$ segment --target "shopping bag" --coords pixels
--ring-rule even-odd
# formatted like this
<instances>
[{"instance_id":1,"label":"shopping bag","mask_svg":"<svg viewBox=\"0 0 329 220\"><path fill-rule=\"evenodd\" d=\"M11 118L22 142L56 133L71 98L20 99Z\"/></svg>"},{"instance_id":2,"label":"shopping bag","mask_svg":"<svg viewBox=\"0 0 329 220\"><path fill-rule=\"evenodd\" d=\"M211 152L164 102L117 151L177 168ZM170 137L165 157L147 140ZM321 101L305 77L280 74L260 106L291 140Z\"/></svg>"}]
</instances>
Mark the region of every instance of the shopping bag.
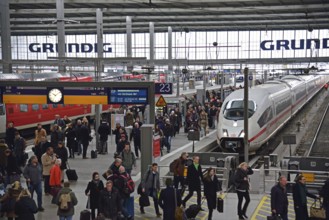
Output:
<instances>
[{"instance_id":1,"label":"shopping bag","mask_svg":"<svg viewBox=\"0 0 329 220\"><path fill-rule=\"evenodd\" d=\"M325 209L323 207L321 200L318 200L316 198L310 208L310 217L313 218L322 219L326 219ZM317 206L317 201L319 201L319 206Z\"/></svg>"},{"instance_id":2,"label":"shopping bag","mask_svg":"<svg viewBox=\"0 0 329 220\"><path fill-rule=\"evenodd\" d=\"M218 197L217 200L217 210L219 213L223 213L224 206L224 202L222 198Z\"/></svg>"},{"instance_id":3,"label":"shopping bag","mask_svg":"<svg viewBox=\"0 0 329 220\"><path fill-rule=\"evenodd\" d=\"M175 212L175 220L182 220L184 217L185 213L183 207L176 207Z\"/></svg>"},{"instance_id":4,"label":"shopping bag","mask_svg":"<svg viewBox=\"0 0 329 220\"><path fill-rule=\"evenodd\" d=\"M148 195L144 194L141 194L140 198L139 199L139 204L141 207L145 207L150 206L150 203Z\"/></svg>"}]
</instances>

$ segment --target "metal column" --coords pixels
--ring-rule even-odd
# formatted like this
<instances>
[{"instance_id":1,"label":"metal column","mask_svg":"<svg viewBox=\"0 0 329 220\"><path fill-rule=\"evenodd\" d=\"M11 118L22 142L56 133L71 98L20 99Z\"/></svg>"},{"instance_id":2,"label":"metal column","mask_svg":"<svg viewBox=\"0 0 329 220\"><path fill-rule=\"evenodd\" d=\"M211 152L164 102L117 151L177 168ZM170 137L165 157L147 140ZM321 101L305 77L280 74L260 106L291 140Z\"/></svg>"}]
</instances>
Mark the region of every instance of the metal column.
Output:
<instances>
[{"instance_id":1,"label":"metal column","mask_svg":"<svg viewBox=\"0 0 329 220\"><path fill-rule=\"evenodd\" d=\"M12 73L12 67L11 46L11 32L10 27L9 0L1 0L0 3L0 12L1 32L1 41L2 49L3 69L3 73Z\"/></svg>"},{"instance_id":2,"label":"metal column","mask_svg":"<svg viewBox=\"0 0 329 220\"><path fill-rule=\"evenodd\" d=\"M155 47L155 42L154 27L154 23L152 22L149 23L150 39L150 59L149 57L150 61L150 67L154 67L154 63ZM147 80L150 81L150 75L147 75Z\"/></svg>"},{"instance_id":3,"label":"metal column","mask_svg":"<svg viewBox=\"0 0 329 220\"><path fill-rule=\"evenodd\" d=\"M249 151L248 130L248 93L248 73L249 69L246 67L244 70L244 134L245 132L244 139L244 156L245 162L247 162L248 164L249 156Z\"/></svg>"},{"instance_id":4,"label":"metal column","mask_svg":"<svg viewBox=\"0 0 329 220\"><path fill-rule=\"evenodd\" d=\"M96 18L97 38L97 51L98 59L96 63L95 63L97 71L95 71L95 77L96 81L100 81L100 75L104 68L102 60L103 56L103 14L102 10L98 8L97 10L96 8ZM100 124L101 117L100 116L100 111L101 105L96 104L95 107L95 121L94 126L95 124L96 144L96 149L98 145L99 147L99 135L97 131Z\"/></svg>"},{"instance_id":5,"label":"metal column","mask_svg":"<svg viewBox=\"0 0 329 220\"><path fill-rule=\"evenodd\" d=\"M64 11L64 0L56 0L56 5L57 23L57 29L58 47L58 56L59 58L63 57L67 56L65 54L65 30ZM65 72L65 66L63 60L61 60L59 59L59 72Z\"/></svg>"},{"instance_id":6,"label":"metal column","mask_svg":"<svg viewBox=\"0 0 329 220\"><path fill-rule=\"evenodd\" d=\"M126 40L127 48L126 46L127 52L127 57L132 57L132 20L130 16L127 16L126 19ZM127 68L128 71L132 71L133 69L133 65L128 65Z\"/></svg>"},{"instance_id":7,"label":"metal column","mask_svg":"<svg viewBox=\"0 0 329 220\"><path fill-rule=\"evenodd\" d=\"M172 27L168 27L168 70L170 74L173 74L173 69L172 52ZM168 76L166 73L165 77L166 77L165 79L167 83L168 80Z\"/></svg>"},{"instance_id":8,"label":"metal column","mask_svg":"<svg viewBox=\"0 0 329 220\"><path fill-rule=\"evenodd\" d=\"M147 170L149 165L151 165L153 162L153 131L154 125L152 124L143 124L140 129L141 131L141 176L142 179Z\"/></svg>"}]
</instances>

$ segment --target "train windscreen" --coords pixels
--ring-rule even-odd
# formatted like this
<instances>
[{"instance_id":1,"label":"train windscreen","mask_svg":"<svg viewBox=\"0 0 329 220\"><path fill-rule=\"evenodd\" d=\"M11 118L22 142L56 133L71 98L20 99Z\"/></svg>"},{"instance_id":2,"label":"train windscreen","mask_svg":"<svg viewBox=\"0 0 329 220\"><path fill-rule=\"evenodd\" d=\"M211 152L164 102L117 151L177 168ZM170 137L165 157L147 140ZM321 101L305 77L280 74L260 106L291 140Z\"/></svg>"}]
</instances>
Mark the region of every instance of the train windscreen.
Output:
<instances>
[{"instance_id":1,"label":"train windscreen","mask_svg":"<svg viewBox=\"0 0 329 220\"><path fill-rule=\"evenodd\" d=\"M243 120L244 116L244 105L243 100L233 100L228 102L227 102L224 108L224 117L229 120ZM254 102L249 100L248 103L248 118L250 118L254 113L256 109L255 108L255 104Z\"/></svg>"}]
</instances>

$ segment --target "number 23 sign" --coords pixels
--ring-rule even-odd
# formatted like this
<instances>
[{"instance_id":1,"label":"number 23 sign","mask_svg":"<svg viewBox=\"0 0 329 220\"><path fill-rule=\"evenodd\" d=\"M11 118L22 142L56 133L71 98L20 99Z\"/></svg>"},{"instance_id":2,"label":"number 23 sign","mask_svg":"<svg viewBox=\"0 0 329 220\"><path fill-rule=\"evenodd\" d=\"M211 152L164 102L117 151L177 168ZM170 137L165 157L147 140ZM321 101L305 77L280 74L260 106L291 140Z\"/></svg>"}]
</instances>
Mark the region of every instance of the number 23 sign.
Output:
<instances>
[{"instance_id":1,"label":"number 23 sign","mask_svg":"<svg viewBox=\"0 0 329 220\"><path fill-rule=\"evenodd\" d=\"M173 92L173 87L172 83L155 83L155 94L172 94Z\"/></svg>"}]
</instances>

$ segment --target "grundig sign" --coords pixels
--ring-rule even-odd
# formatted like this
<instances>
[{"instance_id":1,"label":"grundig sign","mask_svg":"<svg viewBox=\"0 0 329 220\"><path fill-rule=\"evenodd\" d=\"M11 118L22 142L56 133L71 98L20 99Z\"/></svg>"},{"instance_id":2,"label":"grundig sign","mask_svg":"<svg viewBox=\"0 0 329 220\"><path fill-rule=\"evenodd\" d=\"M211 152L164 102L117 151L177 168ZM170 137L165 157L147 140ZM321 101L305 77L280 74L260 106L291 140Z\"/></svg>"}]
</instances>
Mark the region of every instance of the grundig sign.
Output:
<instances>
[{"instance_id":1,"label":"grundig sign","mask_svg":"<svg viewBox=\"0 0 329 220\"><path fill-rule=\"evenodd\" d=\"M275 40L277 41L271 40L266 40L261 42L259 47L263 50L279 50L283 49L288 50L298 50L309 49L313 48L318 49L322 48L323 49L328 49L329 47L329 38L323 38L322 40L318 39L314 39L286 40Z\"/></svg>"},{"instance_id":2,"label":"grundig sign","mask_svg":"<svg viewBox=\"0 0 329 220\"><path fill-rule=\"evenodd\" d=\"M69 44L65 44L65 52L72 53L97 53L97 43L92 44L90 43L80 43L82 44L74 43L67 43ZM30 52L39 53L51 53L58 52L58 44L48 43L32 43L30 44L29 45L29 50ZM110 53L112 52L112 48L110 43L104 43L103 46L103 52L106 53Z\"/></svg>"}]
</instances>

